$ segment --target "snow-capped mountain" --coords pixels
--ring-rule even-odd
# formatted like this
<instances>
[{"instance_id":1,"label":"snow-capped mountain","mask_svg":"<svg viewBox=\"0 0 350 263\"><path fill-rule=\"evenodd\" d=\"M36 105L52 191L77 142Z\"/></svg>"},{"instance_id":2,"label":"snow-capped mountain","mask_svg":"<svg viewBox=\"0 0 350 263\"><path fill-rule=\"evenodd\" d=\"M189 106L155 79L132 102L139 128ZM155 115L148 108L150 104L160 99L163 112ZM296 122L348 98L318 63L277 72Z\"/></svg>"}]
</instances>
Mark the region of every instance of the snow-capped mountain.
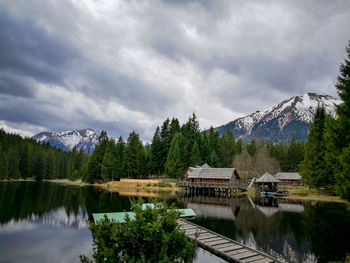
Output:
<instances>
[{"instance_id":1,"label":"snow-capped mountain","mask_svg":"<svg viewBox=\"0 0 350 263\"><path fill-rule=\"evenodd\" d=\"M327 113L336 118L336 106L340 104L341 100L325 94L307 93L300 96L295 96L283 101L274 107L262 111L258 111L247 116L237 119L215 129L221 134L228 130L232 130L236 138L241 138L245 141L248 141L252 139L264 138L266 142L273 142L280 141L286 143L288 143L294 134L297 140L305 140L316 109L318 105L323 105Z\"/></svg>"},{"instance_id":2,"label":"snow-capped mountain","mask_svg":"<svg viewBox=\"0 0 350 263\"><path fill-rule=\"evenodd\" d=\"M51 132L42 132L35 135L32 138L42 143L46 142L50 143L54 147L68 151L72 150L75 146L77 150L83 149L84 153L93 152L94 149L99 139L99 133L93 130L88 128L89 129L85 129L76 131Z\"/></svg>"}]
</instances>

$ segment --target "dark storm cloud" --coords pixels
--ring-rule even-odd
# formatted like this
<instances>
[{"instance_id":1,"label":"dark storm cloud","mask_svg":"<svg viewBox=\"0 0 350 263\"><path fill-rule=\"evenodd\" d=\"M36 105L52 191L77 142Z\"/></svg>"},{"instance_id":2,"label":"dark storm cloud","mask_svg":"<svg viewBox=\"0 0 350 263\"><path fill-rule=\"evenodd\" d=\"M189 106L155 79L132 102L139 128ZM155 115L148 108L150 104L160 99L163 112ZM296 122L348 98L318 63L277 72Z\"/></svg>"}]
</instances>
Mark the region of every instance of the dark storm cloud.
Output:
<instances>
[{"instance_id":1,"label":"dark storm cloud","mask_svg":"<svg viewBox=\"0 0 350 263\"><path fill-rule=\"evenodd\" d=\"M10 74L0 73L0 94L5 94L13 96L32 98L34 97L33 83L29 80L25 78L21 78L18 76Z\"/></svg>"},{"instance_id":2,"label":"dark storm cloud","mask_svg":"<svg viewBox=\"0 0 350 263\"><path fill-rule=\"evenodd\" d=\"M46 31L32 23L31 21L19 18L15 18L10 16L4 12L0 10L0 72L9 72L24 76L30 77L38 81L53 84L61 84L64 77L64 71L71 61L78 56L78 51L66 46L63 40L57 37L50 36Z\"/></svg>"}]
</instances>

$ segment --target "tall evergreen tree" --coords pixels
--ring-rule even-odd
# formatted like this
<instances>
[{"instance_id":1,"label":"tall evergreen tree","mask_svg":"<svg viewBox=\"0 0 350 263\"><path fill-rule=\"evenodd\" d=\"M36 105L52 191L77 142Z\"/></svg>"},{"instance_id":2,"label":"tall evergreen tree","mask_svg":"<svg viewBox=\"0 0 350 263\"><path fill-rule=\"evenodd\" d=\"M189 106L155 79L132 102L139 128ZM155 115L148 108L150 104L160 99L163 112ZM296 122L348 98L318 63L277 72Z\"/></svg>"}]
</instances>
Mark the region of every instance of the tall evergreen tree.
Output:
<instances>
[{"instance_id":1,"label":"tall evergreen tree","mask_svg":"<svg viewBox=\"0 0 350 263\"><path fill-rule=\"evenodd\" d=\"M106 131L102 131L99 138L99 142L96 146L94 151L91 156L88 166L88 173L86 179L85 177L85 181L91 183L96 179L102 179L101 174L101 170L105 152L109 141L108 142L108 137Z\"/></svg>"},{"instance_id":2,"label":"tall evergreen tree","mask_svg":"<svg viewBox=\"0 0 350 263\"><path fill-rule=\"evenodd\" d=\"M153 137L152 142L150 154L150 170L151 174L155 174L160 175L162 172L162 143L160 135L160 130L159 126L158 126Z\"/></svg>"},{"instance_id":3,"label":"tall evergreen tree","mask_svg":"<svg viewBox=\"0 0 350 263\"><path fill-rule=\"evenodd\" d=\"M223 167L229 167L233 164L232 163L235 153L236 148L235 143L235 139L233 134L231 130L227 130L227 132L223 134L223 135L219 142L219 150L220 166Z\"/></svg>"},{"instance_id":4,"label":"tall evergreen tree","mask_svg":"<svg viewBox=\"0 0 350 263\"><path fill-rule=\"evenodd\" d=\"M197 141L195 141L195 142L192 149L190 161L190 166L192 166L201 165L202 163L201 156L199 148Z\"/></svg>"},{"instance_id":5,"label":"tall evergreen tree","mask_svg":"<svg viewBox=\"0 0 350 263\"><path fill-rule=\"evenodd\" d=\"M324 107L319 106L316 110L314 117L313 122L310 127L309 131L309 135L306 142L305 147L305 156L303 160L300 165L300 172L304 183L310 186L314 186L318 188L328 186L332 183L332 178L330 174L326 173L325 152L326 154L325 146L323 138L325 129L325 125L326 115Z\"/></svg>"},{"instance_id":6,"label":"tall evergreen tree","mask_svg":"<svg viewBox=\"0 0 350 263\"><path fill-rule=\"evenodd\" d=\"M19 153L17 147L18 146L12 145L13 146L9 147L8 154L8 176L9 178L18 179L20 175L19 172Z\"/></svg>"},{"instance_id":7,"label":"tall evergreen tree","mask_svg":"<svg viewBox=\"0 0 350 263\"><path fill-rule=\"evenodd\" d=\"M1 143L0 144L0 180L6 179L7 177L7 160L5 152L3 151Z\"/></svg>"},{"instance_id":8,"label":"tall evergreen tree","mask_svg":"<svg viewBox=\"0 0 350 263\"><path fill-rule=\"evenodd\" d=\"M124 159L125 157L125 144L122 137L120 136L118 140L115 148L116 164L116 177L118 178L122 178L126 176L125 169Z\"/></svg>"},{"instance_id":9,"label":"tall evergreen tree","mask_svg":"<svg viewBox=\"0 0 350 263\"><path fill-rule=\"evenodd\" d=\"M170 149L168 154L167 159L165 166L165 171L168 176L173 178L177 178L181 177L184 173L187 167L184 158L184 141L182 137L177 133L176 133L173 138Z\"/></svg>"},{"instance_id":10,"label":"tall evergreen tree","mask_svg":"<svg viewBox=\"0 0 350 263\"><path fill-rule=\"evenodd\" d=\"M346 49L347 53L344 63L341 64L340 69L340 73L337 79L335 86L337 89L339 97L342 99L343 103L337 107L338 118L334 123L334 128L328 126L327 131L331 133L327 135L330 142L327 143L328 147L327 162L328 168L335 174L335 192L345 199L350 200L350 175L348 172L350 169L349 155L350 141L350 40ZM332 121L327 122L329 125Z\"/></svg>"},{"instance_id":11,"label":"tall evergreen tree","mask_svg":"<svg viewBox=\"0 0 350 263\"><path fill-rule=\"evenodd\" d=\"M139 135L134 131L129 134L125 151L125 167L128 178L135 178L140 175L141 170L143 165L142 161L145 161L142 156L144 151L142 143L139 138Z\"/></svg>"},{"instance_id":12,"label":"tall evergreen tree","mask_svg":"<svg viewBox=\"0 0 350 263\"><path fill-rule=\"evenodd\" d=\"M117 177L117 168L116 166L117 162L117 158L114 152L115 146L113 142L109 142L106 148L105 155L104 153L103 161L101 167L101 176L104 180L108 180L110 179L115 180Z\"/></svg>"}]
</instances>

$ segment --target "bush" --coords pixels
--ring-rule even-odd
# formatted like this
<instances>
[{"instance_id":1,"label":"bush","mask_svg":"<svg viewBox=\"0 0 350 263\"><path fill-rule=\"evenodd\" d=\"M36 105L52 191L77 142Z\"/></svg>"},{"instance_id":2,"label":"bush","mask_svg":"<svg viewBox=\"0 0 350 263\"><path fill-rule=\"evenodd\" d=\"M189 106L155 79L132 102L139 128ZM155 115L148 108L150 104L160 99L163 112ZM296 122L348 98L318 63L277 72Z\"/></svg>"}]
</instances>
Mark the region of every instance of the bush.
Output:
<instances>
[{"instance_id":1,"label":"bush","mask_svg":"<svg viewBox=\"0 0 350 263\"><path fill-rule=\"evenodd\" d=\"M133 211L136 215L134 221L127 217L125 223L117 223L109 221L107 216L97 224L91 223L89 228L92 232L94 245L93 260L88 259L86 256L80 256L80 260L85 263L92 262L105 262L109 263L116 262L191 262L195 255L196 245L186 237L184 233L179 230L177 220L179 214L173 205L170 207L164 203L154 203L155 208L148 207L144 210L140 209L143 202L141 199L136 203L132 203Z\"/></svg>"}]
</instances>

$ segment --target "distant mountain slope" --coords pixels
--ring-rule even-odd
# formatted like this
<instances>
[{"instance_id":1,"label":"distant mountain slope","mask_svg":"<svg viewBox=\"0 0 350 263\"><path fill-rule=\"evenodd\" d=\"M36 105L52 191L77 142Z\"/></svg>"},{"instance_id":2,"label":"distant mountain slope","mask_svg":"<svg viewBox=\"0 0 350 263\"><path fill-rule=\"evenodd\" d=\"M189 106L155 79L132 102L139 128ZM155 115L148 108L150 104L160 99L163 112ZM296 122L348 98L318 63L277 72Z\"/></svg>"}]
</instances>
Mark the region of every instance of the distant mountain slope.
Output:
<instances>
[{"instance_id":1,"label":"distant mountain slope","mask_svg":"<svg viewBox=\"0 0 350 263\"><path fill-rule=\"evenodd\" d=\"M262 111L258 111L249 115L232 121L216 128L220 135L229 129L232 130L236 138L241 138L245 141L249 141L252 139L264 138L266 142L275 142L280 141L287 144L290 140L293 134L295 134L297 140L304 140L307 138L308 132L313 116L318 105L324 105L326 112L334 117L336 116L336 106L340 104L340 100L325 94L307 93L300 96L295 96L283 101L277 105L269 109Z\"/></svg>"},{"instance_id":2,"label":"distant mountain slope","mask_svg":"<svg viewBox=\"0 0 350 263\"><path fill-rule=\"evenodd\" d=\"M99 133L93 130L88 128L89 129L85 129L76 131L51 132L42 132L35 135L32 138L42 143L45 142L49 142L53 146L62 150L69 151L76 147L78 150L83 149L85 153L92 152L95 148L96 144L98 143L99 137Z\"/></svg>"}]
</instances>

